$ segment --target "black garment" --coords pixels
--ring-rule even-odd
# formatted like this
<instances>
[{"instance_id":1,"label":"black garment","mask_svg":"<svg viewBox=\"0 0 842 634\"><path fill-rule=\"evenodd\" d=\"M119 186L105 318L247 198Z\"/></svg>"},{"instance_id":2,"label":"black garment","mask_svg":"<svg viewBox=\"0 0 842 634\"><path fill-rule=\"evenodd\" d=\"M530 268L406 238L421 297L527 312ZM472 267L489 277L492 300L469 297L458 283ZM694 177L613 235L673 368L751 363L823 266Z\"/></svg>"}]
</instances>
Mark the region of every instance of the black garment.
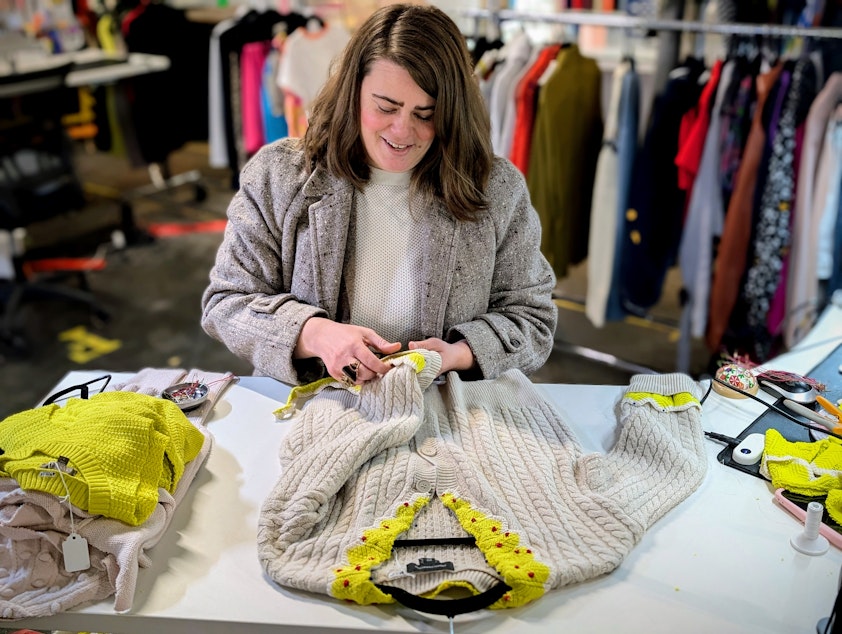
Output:
<instances>
[{"instance_id":1,"label":"black garment","mask_svg":"<svg viewBox=\"0 0 842 634\"><path fill-rule=\"evenodd\" d=\"M502 47L503 43L501 39L490 40L484 36L477 39L471 52L472 61L474 66L476 66L484 54L488 51L494 49L498 49Z\"/></svg>"},{"instance_id":2,"label":"black garment","mask_svg":"<svg viewBox=\"0 0 842 634\"><path fill-rule=\"evenodd\" d=\"M212 26L187 20L185 11L158 3L148 3L142 13L130 22L125 39L128 51L162 55L170 58L169 70L135 78L131 81L131 116L143 160L147 163L164 163L171 152L180 148L188 141L208 139L208 53Z\"/></svg>"},{"instance_id":3,"label":"black garment","mask_svg":"<svg viewBox=\"0 0 842 634\"><path fill-rule=\"evenodd\" d=\"M302 15L296 13L282 14L274 10L262 11L251 10L219 36L219 45L221 80L223 91L223 113L228 160L228 164L232 172L232 189L239 189L239 173L248 157L245 152L243 142L241 109L239 101L240 97L240 80L239 75L241 51L244 45L251 42L270 41L279 29L291 35L297 28L306 26L307 19Z\"/></svg>"},{"instance_id":4,"label":"black garment","mask_svg":"<svg viewBox=\"0 0 842 634\"><path fill-rule=\"evenodd\" d=\"M698 103L703 86L698 80L704 70L704 62L694 58L689 58L672 72L664 89L654 100L645 137L635 160L628 209L625 221L620 279L620 299L624 309L632 314L643 315L660 299L667 270L676 263L681 234L686 193L679 189L675 157L677 153L679 130L684 114Z\"/></svg>"}]
</instances>

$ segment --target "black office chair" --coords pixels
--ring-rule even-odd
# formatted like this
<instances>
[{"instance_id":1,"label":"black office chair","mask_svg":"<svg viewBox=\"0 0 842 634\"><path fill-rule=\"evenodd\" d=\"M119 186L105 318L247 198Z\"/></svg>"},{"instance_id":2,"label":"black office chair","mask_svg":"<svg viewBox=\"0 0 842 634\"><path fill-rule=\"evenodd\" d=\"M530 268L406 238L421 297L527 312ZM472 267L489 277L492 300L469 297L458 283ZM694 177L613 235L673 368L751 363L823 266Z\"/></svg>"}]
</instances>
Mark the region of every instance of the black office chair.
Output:
<instances>
[{"instance_id":1,"label":"black office chair","mask_svg":"<svg viewBox=\"0 0 842 634\"><path fill-rule=\"evenodd\" d=\"M48 276L32 273L33 254L28 248L26 236L28 227L51 218L79 210L85 205L84 191L74 169L71 146L61 122L62 115L79 110L77 92L67 87L66 78L73 65L69 63L37 71L0 75L0 230L4 230L11 248L12 278L0 281L0 301L4 305L0 323L0 344L16 352L25 352L28 344L19 327L21 304L29 298L52 297L86 305L98 319L107 320L108 313L91 292L84 271L74 270L54 270ZM70 246L59 242L50 248L53 256L71 253ZM76 278L76 286L64 283L66 277Z\"/></svg>"}]
</instances>

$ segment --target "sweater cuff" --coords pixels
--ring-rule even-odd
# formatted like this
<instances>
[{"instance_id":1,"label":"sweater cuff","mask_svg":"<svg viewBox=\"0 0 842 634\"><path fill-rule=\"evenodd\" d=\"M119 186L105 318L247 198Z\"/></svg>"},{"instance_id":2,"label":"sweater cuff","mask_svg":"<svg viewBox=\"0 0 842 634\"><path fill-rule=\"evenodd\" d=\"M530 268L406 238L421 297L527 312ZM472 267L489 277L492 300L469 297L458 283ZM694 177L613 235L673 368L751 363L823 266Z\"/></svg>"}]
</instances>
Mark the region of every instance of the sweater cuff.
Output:
<instances>
[{"instance_id":1,"label":"sweater cuff","mask_svg":"<svg viewBox=\"0 0 842 634\"><path fill-rule=\"evenodd\" d=\"M671 373L667 374L639 374L631 377L628 392L644 392L670 396L681 393L689 393L697 399L701 398L701 390L697 383L688 375L681 373Z\"/></svg>"}]
</instances>

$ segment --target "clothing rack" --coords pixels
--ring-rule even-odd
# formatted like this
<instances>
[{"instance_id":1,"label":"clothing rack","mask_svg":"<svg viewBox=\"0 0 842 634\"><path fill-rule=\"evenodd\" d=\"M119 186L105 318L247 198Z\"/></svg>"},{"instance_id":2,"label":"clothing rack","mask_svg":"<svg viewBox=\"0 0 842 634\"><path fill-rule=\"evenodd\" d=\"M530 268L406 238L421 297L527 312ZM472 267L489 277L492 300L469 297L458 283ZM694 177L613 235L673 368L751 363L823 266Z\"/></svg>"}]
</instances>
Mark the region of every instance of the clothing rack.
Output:
<instances>
[{"instance_id":1,"label":"clothing rack","mask_svg":"<svg viewBox=\"0 0 842 634\"><path fill-rule=\"evenodd\" d=\"M459 16L490 19L499 22L506 21L539 22L603 27L645 31L676 31L730 35L746 35L770 37L801 37L835 39L842 39L842 28L830 27L807 27L765 24L735 23L716 23L639 17L618 12L608 12L577 10L569 10L553 13L526 12L510 10L472 9L459 10Z\"/></svg>"},{"instance_id":2,"label":"clothing rack","mask_svg":"<svg viewBox=\"0 0 842 634\"><path fill-rule=\"evenodd\" d=\"M604 27L623 30L628 34L664 31L779 38L842 39L842 27L813 27L747 23L705 22L693 20L664 19L631 15L616 11L612 12L581 10L570 10L548 13L490 8L458 9L457 14L462 17L489 20L500 33L500 25L504 21L549 23L567 25ZM555 349L629 372L655 372L601 351L564 342L557 342ZM690 367L691 351L689 310L684 306L678 325L679 336L676 360L676 371L688 373Z\"/></svg>"}]
</instances>

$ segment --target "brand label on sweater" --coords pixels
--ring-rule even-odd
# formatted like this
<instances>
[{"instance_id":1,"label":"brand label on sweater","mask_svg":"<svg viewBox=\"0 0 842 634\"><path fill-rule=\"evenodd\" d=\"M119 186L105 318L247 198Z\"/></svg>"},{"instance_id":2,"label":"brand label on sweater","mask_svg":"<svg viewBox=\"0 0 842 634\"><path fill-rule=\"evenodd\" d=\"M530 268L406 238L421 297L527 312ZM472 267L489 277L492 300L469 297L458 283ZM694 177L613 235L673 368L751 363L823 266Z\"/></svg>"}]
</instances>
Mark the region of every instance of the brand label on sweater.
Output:
<instances>
[{"instance_id":1,"label":"brand label on sweater","mask_svg":"<svg viewBox=\"0 0 842 634\"><path fill-rule=\"evenodd\" d=\"M406 569L408 573L416 573L435 572L445 570L454 571L454 564L451 562L441 562L434 558L425 558L421 557L416 564L414 562L407 564Z\"/></svg>"}]
</instances>

